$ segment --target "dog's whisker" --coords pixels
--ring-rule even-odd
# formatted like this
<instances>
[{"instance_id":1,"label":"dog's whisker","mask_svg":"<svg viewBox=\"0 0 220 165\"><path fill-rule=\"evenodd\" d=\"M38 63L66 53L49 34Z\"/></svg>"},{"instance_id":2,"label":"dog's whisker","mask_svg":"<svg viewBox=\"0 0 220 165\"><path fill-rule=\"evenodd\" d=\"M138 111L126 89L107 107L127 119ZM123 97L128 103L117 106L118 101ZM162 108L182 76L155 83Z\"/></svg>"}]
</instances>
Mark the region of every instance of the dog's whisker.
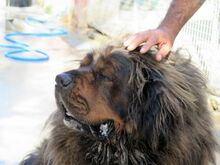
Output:
<instances>
[{"instance_id":1,"label":"dog's whisker","mask_svg":"<svg viewBox=\"0 0 220 165\"><path fill-rule=\"evenodd\" d=\"M90 133L91 132L93 136L96 136L95 132L93 130L89 124Z\"/></svg>"}]
</instances>

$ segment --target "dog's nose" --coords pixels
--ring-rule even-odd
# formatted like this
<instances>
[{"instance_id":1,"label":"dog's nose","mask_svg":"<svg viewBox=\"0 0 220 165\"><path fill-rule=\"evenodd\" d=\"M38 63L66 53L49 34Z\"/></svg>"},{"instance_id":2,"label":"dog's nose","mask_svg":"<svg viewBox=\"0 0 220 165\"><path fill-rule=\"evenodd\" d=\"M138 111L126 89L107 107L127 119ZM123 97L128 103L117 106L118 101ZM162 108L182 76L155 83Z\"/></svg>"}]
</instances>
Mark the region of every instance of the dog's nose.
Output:
<instances>
[{"instance_id":1,"label":"dog's nose","mask_svg":"<svg viewBox=\"0 0 220 165\"><path fill-rule=\"evenodd\" d=\"M63 73L56 76L56 81L57 85L62 86L60 87L65 87L69 86L72 82L72 79L70 75L71 74Z\"/></svg>"}]
</instances>

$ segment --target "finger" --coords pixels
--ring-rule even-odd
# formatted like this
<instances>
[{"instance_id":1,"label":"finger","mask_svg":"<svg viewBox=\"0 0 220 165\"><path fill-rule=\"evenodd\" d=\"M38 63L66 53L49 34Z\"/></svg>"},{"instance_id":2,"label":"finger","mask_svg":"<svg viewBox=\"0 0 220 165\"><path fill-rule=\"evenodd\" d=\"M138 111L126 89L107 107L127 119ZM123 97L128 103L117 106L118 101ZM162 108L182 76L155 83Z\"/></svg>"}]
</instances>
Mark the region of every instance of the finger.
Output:
<instances>
[{"instance_id":1,"label":"finger","mask_svg":"<svg viewBox=\"0 0 220 165\"><path fill-rule=\"evenodd\" d=\"M144 45L143 43L142 49L141 47L140 53L143 54L147 52L151 47L157 44L156 40L154 39L149 39Z\"/></svg>"},{"instance_id":2,"label":"finger","mask_svg":"<svg viewBox=\"0 0 220 165\"><path fill-rule=\"evenodd\" d=\"M162 57L160 54L157 54L155 58L157 62L158 61L161 61Z\"/></svg>"},{"instance_id":3,"label":"finger","mask_svg":"<svg viewBox=\"0 0 220 165\"><path fill-rule=\"evenodd\" d=\"M135 37L137 36L133 35L131 36L124 41L123 45L126 47L129 45L130 45L131 42L134 38Z\"/></svg>"},{"instance_id":4,"label":"finger","mask_svg":"<svg viewBox=\"0 0 220 165\"><path fill-rule=\"evenodd\" d=\"M131 51L138 47L140 44L146 41L147 41L148 37L148 33L145 34L141 33L136 35L128 42L127 48L130 52Z\"/></svg>"},{"instance_id":5,"label":"finger","mask_svg":"<svg viewBox=\"0 0 220 165\"><path fill-rule=\"evenodd\" d=\"M159 61L163 58L167 56L171 48L168 44L165 44L162 46L161 47L157 53L155 58L156 58L157 61Z\"/></svg>"}]
</instances>

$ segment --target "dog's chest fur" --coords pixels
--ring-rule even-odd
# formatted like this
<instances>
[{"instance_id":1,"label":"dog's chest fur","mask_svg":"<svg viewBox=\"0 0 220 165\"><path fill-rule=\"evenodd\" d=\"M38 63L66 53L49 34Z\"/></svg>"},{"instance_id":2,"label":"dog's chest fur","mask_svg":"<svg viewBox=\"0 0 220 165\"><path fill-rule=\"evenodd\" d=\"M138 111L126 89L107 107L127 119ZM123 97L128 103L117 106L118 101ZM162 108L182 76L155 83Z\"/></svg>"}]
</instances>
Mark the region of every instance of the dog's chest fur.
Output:
<instances>
[{"instance_id":1,"label":"dog's chest fur","mask_svg":"<svg viewBox=\"0 0 220 165\"><path fill-rule=\"evenodd\" d=\"M85 159L91 163L88 164L101 165L126 165L143 164L147 164L156 165L156 155L153 154L150 149L145 149L148 148L144 145L140 143L135 144L131 144L129 143L133 143L127 139L127 136L121 136L121 137L117 139L116 138L114 143L105 141L101 141L93 140L90 139L85 137L81 137L79 143L79 144L82 148L83 151L85 151ZM148 152L150 153L146 153L146 150L150 151ZM82 147L85 146L87 147Z\"/></svg>"},{"instance_id":2,"label":"dog's chest fur","mask_svg":"<svg viewBox=\"0 0 220 165\"><path fill-rule=\"evenodd\" d=\"M54 154L51 154L52 165L57 165L62 162L62 165L92 165L90 164L99 165L137 165L135 164L155 165L157 164L156 160L158 160L155 154L153 154L151 150L142 143L140 142L135 142L130 139L127 135L122 135L119 137L114 137L114 140L110 142L106 141L101 141L88 136L81 135L74 132L70 130L63 131L67 133L61 134L61 131L57 130L57 126L53 132L56 132L56 134L57 139L50 140L48 147L47 145L48 152L56 150ZM47 160L48 163L51 160ZM58 132L60 135L57 135ZM148 153L145 151L149 151ZM65 135L70 134L67 136ZM49 147L52 146L53 148Z\"/></svg>"}]
</instances>

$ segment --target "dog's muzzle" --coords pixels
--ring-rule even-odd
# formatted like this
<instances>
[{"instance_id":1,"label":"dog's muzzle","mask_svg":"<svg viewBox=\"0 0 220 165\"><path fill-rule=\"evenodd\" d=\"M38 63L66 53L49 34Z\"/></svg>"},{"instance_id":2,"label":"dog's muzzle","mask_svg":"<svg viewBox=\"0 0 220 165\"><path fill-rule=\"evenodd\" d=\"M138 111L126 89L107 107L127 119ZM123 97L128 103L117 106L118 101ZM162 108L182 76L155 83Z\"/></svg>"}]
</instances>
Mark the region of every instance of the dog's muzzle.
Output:
<instances>
[{"instance_id":1,"label":"dog's muzzle","mask_svg":"<svg viewBox=\"0 0 220 165\"><path fill-rule=\"evenodd\" d=\"M63 113L64 113L64 117L63 121L66 126L71 129L78 132L88 136L93 137L100 140L106 140L110 139L113 134L115 130L114 121L112 120L106 120L104 121L91 124L80 121L80 120L69 112L67 108L65 108L64 104L60 103L62 104L61 108Z\"/></svg>"}]
</instances>

